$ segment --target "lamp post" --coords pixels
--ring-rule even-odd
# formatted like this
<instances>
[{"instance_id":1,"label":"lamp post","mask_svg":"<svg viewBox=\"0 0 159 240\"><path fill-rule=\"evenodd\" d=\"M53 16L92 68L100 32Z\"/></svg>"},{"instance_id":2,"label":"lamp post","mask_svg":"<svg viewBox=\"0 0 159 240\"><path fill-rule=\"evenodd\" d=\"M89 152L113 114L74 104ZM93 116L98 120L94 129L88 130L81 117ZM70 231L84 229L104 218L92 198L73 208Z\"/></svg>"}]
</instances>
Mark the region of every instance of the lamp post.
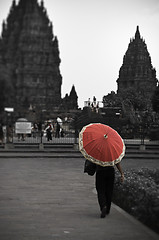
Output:
<instances>
[{"instance_id":1,"label":"lamp post","mask_svg":"<svg viewBox=\"0 0 159 240\"><path fill-rule=\"evenodd\" d=\"M145 138L148 128L148 116L147 118L148 113L149 112L145 111L141 113L140 116L141 120L140 123L140 127L141 141L140 149L143 150L145 150L146 146L145 145Z\"/></svg>"},{"instance_id":2,"label":"lamp post","mask_svg":"<svg viewBox=\"0 0 159 240\"><path fill-rule=\"evenodd\" d=\"M9 126L9 117L10 117L12 112L14 112L14 108L7 107L3 109L5 110L4 111L7 113L6 128L6 143L10 143L11 142L10 139L10 133L9 129L10 131ZM13 137L12 135L12 139L13 141Z\"/></svg>"}]
</instances>

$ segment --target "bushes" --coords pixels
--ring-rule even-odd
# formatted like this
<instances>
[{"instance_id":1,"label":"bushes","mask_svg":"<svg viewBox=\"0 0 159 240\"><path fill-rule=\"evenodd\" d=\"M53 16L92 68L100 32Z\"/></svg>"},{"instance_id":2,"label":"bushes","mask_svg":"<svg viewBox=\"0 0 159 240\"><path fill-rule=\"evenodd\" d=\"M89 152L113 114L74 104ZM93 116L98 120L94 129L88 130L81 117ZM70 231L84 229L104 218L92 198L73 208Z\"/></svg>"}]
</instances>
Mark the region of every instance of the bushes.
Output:
<instances>
[{"instance_id":1,"label":"bushes","mask_svg":"<svg viewBox=\"0 0 159 240\"><path fill-rule=\"evenodd\" d=\"M125 181L122 183L120 183L118 178L116 178L115 182L113 198L113 202L135 217L140 221L145 224L151 228L155 231L159 233L159 169L152 170L145 168L143 168L138 170L134 169L125 172Z\"/></svg>"}]
</instances>

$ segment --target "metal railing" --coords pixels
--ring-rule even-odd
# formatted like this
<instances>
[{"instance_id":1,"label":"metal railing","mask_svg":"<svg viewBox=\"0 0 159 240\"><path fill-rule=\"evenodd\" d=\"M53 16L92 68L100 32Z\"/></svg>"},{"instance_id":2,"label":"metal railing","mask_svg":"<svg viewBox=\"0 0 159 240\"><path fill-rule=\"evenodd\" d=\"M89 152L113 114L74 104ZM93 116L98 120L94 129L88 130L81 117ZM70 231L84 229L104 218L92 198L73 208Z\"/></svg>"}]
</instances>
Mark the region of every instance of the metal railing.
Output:
<instances>
[{"instance_id":1,"label":"metal railing","mask_svg":"<svg viewBox=\"0 0 159 240\"><path fill-rule=\"evenodd\" d=\"M50 144L54 143L58 144L63 143L61 144L68 143L72 143L70 144L76 143L76 137L75 130L70 123L66 122L65 122L57 132L56 128L52 128L51 131L48 131L44 129L41 130L35 129L32 130L31 134L15 134L17 133L13 132L13 138L12 142L17 144L18 143L40 144L41 143Z\"/></svg>"},{"instance_id":2,"label":"metal railing","mask_svg":"<svg viewBox=\"0 0 159 240\"><path fill-rule=\"evenodd\" d=\"M42 128L42 130L33 129L31 133L32 134L16 134L14 130L10 131L10 133L8 137L7 134L7 128L5 129L4 134L4 144L6 143L19 144L74 144L78 143L78 133L80 130L75 128L78 128L79 120L81 123L83 119L76 119L76 121L74 122L64 122L62 125L60 130L58 134L56 132L56 128L53 129L50 134L50 137L48 137L48 132L47 134L46 128ZM143 136L142 132L140 132L133 137L129 136L132 134L128 134L128 137L120 135L123 137L123 138L126 144L135 144L140 145L144 144L145 145L154 144L159 145L159 140L154 141L150 140L148 136L145 133Z\"/></svg>"}]
</instances>

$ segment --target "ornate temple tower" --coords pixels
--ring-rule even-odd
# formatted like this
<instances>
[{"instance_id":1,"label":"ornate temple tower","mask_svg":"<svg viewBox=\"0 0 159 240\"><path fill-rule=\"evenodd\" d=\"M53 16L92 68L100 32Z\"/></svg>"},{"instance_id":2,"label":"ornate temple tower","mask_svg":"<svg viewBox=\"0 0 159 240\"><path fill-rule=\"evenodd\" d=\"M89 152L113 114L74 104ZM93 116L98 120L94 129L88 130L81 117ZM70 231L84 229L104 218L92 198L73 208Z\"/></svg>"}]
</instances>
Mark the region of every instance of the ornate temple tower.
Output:
<instances>
[{"instance_id":1,"label":"ornate temple tower","mask_svg":"<svg viewBox=\"0 0 159 240\"><path fill-rule=\"evenodd\" d=\"M11 92L5 92L5 104L8 107L14 107L15 111L20 112L30 107L41 110L45 109L47 111L59 106L61 102L61 89L62 79L59 68L60 63L58 43L57 37L53 35L52 24L49 20L42 0L40 5L37 0L20 0L18 4L13 0L13 2L8 16L5 22L3 22L2 34L0 40L0 69L6 70L7 74L0 75L0 77L6 84L10 86Z\"/></svg>"},{"instance_id":2,"label":"ornate temple tower","mask_svg":"<svg viewBox=\"0 0 159 240\"><path fill-rule=\"evenodd\" d=\"M140 36L139 28L138 25L136 30L135 37L136 38L131 39L127 50L124 56L122 65L119 72L119 77L117 80L118 88L117 93L122 93L123 90L126 90L130 88L134 88L136 90L142 90L147 96L151 96L157 85L156 72L151 63L151 58L147 49L147 47L144 40Z\"/></svg>"},{"instance_id":3,"label":"ornate temple tower","mask_svg":"<svg viewBox=\"0 0 159 240\"><path fill-rule=\"evenodd\" d=\"M75 88L75 86L73 85L69 95L67 93L63 99L62 106L60 107L64 107L62 108L69 110L67 109L71 109L73 110L78 109L78 103L77 105L78 99L78 98Z\"/></svg>"}]
</instances>

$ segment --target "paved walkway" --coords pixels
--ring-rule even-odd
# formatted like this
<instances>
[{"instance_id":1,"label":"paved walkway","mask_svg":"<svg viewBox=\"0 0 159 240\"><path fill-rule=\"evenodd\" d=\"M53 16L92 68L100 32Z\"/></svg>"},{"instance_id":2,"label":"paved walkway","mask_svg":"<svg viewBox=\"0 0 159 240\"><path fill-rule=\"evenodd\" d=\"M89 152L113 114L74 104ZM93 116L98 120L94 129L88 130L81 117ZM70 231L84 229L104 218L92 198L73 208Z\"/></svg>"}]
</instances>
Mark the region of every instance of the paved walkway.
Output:
<instances>
[{"instance_id":1,"label":"paved walkway","mask_svg":"<svg viewBox=\"0 0 159 240\"><path fill-rule=\"evenodd\" d=\"M83 167L84 159L76 158L59 158L55 159L45 158L33 158L0 158L0 239L3 240L108 240L157 240L159 236L126 213L118 207L113 205L109 216L101 220L96 195L94 188L94 177L90 177L83 173Z\"/></svg>"}]
</instances>

